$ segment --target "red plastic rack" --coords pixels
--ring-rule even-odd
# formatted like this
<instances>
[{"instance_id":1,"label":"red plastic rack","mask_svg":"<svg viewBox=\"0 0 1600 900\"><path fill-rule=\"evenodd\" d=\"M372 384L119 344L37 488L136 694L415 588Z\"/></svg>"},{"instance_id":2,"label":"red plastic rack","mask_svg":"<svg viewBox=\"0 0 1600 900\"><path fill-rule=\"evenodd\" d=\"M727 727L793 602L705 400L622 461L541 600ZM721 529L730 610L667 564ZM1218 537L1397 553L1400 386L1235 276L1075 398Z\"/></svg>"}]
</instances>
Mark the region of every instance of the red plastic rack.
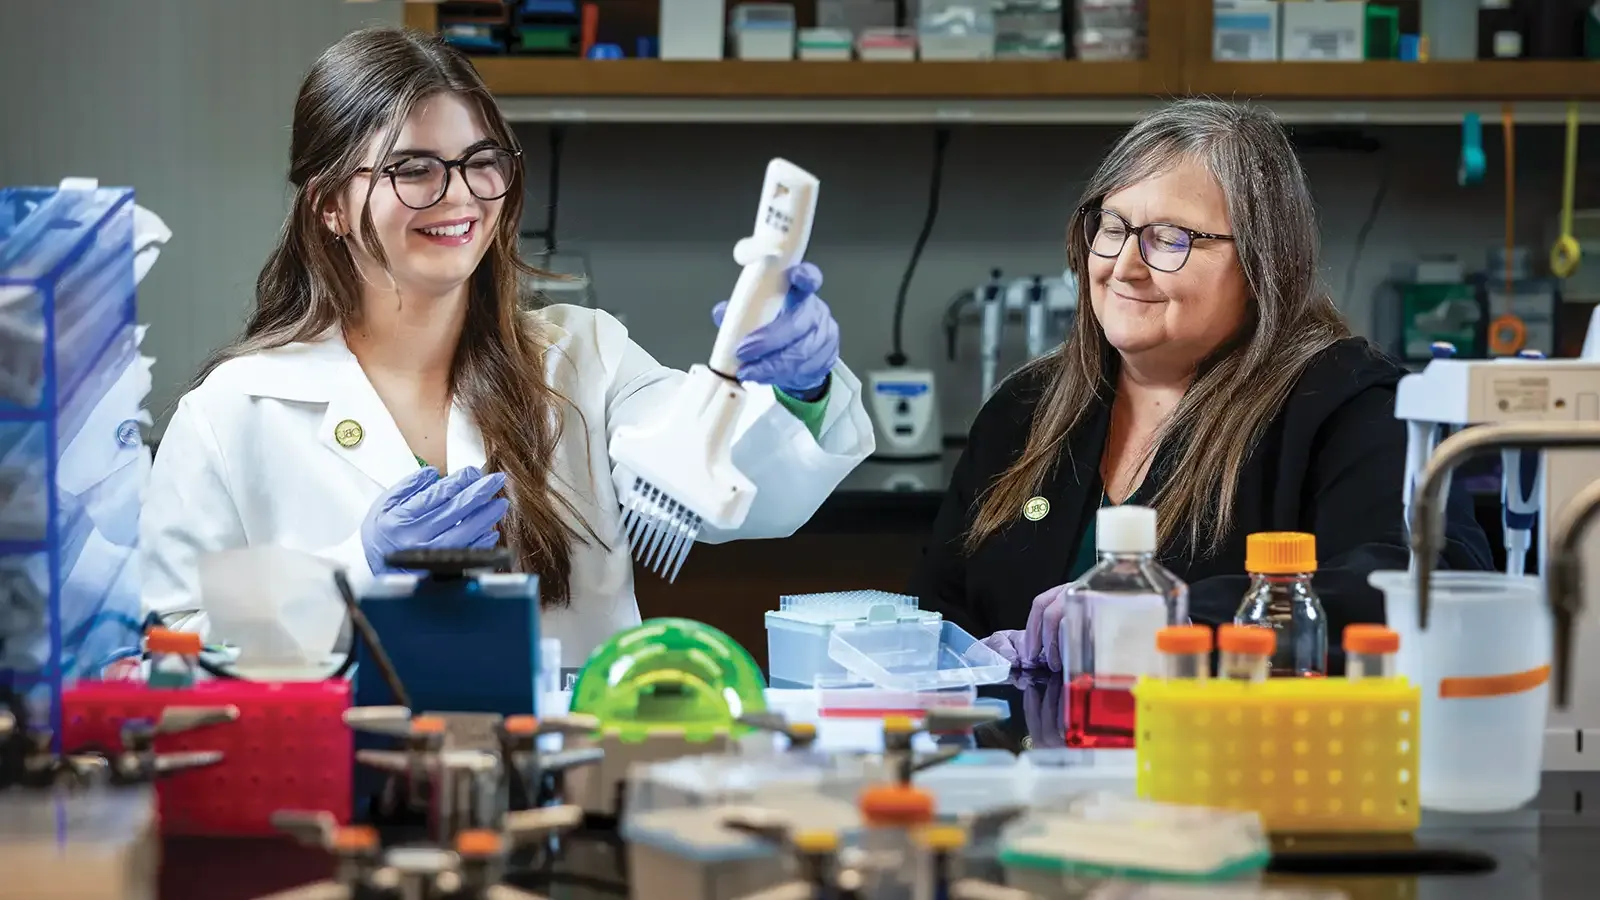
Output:
<instances>
[{"instance_id":1,"label":"red plastic rack","mask_svg":"<svg viewBox=\"0 0 1600 900\"><path fill-rule=\"evenodd\" d=\"M220 764L165 776L157 786L163 834L253 836L276 834L269 817L278 810L326 810L346 824L351 814L353 753L351 732L341 718L350 704L349 682L265 683L217 680L182 689L157 689L131 682L81 682L63 693L61 748L70 751L92 744L112 750L120 746L120 726L129 719L158 720L164 707L237 707L239 720L156 738L158 752L221 751L224 755Z\"/></svg>"}]
</instances>

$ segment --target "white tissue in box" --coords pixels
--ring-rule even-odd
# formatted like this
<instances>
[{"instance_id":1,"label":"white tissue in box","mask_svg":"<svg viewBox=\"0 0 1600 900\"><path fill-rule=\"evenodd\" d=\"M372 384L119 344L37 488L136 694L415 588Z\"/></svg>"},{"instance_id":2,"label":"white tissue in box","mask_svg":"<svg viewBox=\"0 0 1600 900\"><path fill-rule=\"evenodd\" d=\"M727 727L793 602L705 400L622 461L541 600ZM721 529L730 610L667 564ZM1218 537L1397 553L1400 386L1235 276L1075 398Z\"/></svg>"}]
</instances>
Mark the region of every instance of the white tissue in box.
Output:
<instances>
[{"instance_id":1,"label":"white tissue in box","mask_svg":"<svg viewBox=\"0 0 1600 900\"><path fill-rule=\"evenodd\" d=\"M210 619L210 639L238 646L240 653L236 669L322 666L333 650L347 613L333 581L334 564L316 556L279 547L257 547L223 551L206 555L200 561L202 604Z\"/></svg>"}]
</instances>

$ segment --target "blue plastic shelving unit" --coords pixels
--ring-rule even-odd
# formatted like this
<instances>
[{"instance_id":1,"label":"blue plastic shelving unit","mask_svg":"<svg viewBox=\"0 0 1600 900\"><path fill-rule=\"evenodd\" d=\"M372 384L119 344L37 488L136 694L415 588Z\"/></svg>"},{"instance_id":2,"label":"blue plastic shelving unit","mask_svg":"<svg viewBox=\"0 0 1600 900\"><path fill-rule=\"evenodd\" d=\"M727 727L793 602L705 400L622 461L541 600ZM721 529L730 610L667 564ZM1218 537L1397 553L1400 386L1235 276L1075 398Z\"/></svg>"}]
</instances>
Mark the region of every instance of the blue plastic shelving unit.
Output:
<instances>
[{"instance_id":1,"label":"blue plastic shelving unit","mask_svg":"<svg viewBox=\"0 0 1600 900\"><path fill-rule=\"evenodd\" d=\"M96 670L111 652L137 644L140 635L137 524L146 466L137 463L145 452L138 420L144 392L130 388L139 366L134 287L133 190L124 188L0 188L0 684L26 699L31 723L59 734L62 685Z\"/></svg>"}]
</instances>

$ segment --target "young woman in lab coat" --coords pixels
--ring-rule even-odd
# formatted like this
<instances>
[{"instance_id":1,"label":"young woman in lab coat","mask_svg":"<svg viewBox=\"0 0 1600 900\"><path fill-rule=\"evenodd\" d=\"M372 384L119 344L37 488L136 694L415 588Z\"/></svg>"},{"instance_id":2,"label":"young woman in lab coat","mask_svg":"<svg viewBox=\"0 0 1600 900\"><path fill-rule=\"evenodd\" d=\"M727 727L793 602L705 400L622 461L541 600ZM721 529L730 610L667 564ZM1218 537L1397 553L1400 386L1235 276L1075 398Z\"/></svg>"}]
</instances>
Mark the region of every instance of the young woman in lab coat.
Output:
<instances>
[{"instance_id":1,"label":"young woman in lab coat","mask_svg":"<svg viewBox=\"0 0 1600 900\"><path fill-rule=\"evenodd\" d=\"M1062 346L1002 384L978 415L912 586L925 605L964 625L1023 668L1060 669L1063 588L1096 563L1095 520L1101 506L1132 503L1157 509L1161 561L1189 584L1191 617L1208 625L1231 621L1246 590L1245 537L1257 531L1313 532L1320 561L1315 584L1326 610L1334 661L1345 624L1383 620L1383 598L1366 580L1373 570L1408 568L1408 546L1402 504L1407 429L1395 416L1396 386L1406 370L1352 332L1319 279L1316 210L1294 149L1270 111L1218 101L1188 100L1152 113L1123 136L1090 179L1067 231L1067 257L1079 285L1078 318ZM1443 564L1458 569L1489 569L1493 559L1468 497L1458 490L1450 497Z\"/></svg>"},{"instance_id":2,"label":"young woman in lab coat","mask_svg":"<svg viewBox=\"0 0 1600 900\"><path fill-rule=\"evenodd\" d=\"M569 306L520 308L518 242L524 176L517 141L470 62L437 39L388 27L355 32L325 52L302 84L291 136L292 209L257 285L256 304L243 336L208 362L175 411L159 447L141 527L145 605L160 612L201 606L197 566L204 553L268 544L316 554L349 571L357 585L384 569L385 555L399 548L509 547L519 569L539 574L546 635L561 639L565 658L580 660L611 634L640 621L607 441L616 428L649 417L670 398L683 373L661 366L606 312ZM759 487L752 511L737 532L704 535L702 541L785 536L797 529L874 445L856 378L838 362L838 327L815 291L821 276L808 264L791 272L791 299L778 318L745 340L740 379L768 386L752 390L733 450L737 467Z\"/></svg>"}]
</instances>

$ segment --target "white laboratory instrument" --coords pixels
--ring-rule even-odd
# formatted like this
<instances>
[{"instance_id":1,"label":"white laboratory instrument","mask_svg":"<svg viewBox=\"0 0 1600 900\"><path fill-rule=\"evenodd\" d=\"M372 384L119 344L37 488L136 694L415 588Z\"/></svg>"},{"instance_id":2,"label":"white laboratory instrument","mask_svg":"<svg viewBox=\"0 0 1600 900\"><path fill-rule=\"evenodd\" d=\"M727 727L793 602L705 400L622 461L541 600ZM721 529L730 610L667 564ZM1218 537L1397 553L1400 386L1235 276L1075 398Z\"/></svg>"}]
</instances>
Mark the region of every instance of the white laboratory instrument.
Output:
<instances>
[{"instance_id":1,"label":"white laboratory instrument","mask_svg":"<svg viewBox=\"0 0 1600 900\"><path fill-rule=\"evenodd\" d=\"M1002 272L997 268L991 271L991 277L988 283L978 288L975 294L980 313L981 328L980 347L981 385L981 397L986 402L999 382L999 368L1008 290L1001 280Z\"/></svg>"},{"instance_id":2,"label":"white laboratory instrument","mask_svg":"<svg viewBox=\"0 0 1600 900\"><path fill-rule=\"evenodd\" d=\"M608 446L612 459L634 476L631 490L623 499L625 528L636 557L669 581L673 580L702 528L707 522L719 529L738 528L750 511L756 487L732 462L733 433L747 394L735 375L739 366L737 349L742 339L777 316L789 290L787 270L803 261L812 229L820 183L815 176L782 158L769 161L751 236L738 240L732 256L743 269L732 292L707 365L694 365L660 415L643 425L619 428Z\"/></svg>"},{"instance_id":3,"label":"white laboratory instrument","mask_svg":"<svg viewBox=\"0 0 1600 900\"><path fill-rule=\"evenodd\" d=\"M962 324L973 321L968 308L976 309L979 329L980 384L981 398L986 401L1011 370L1004 361L1005 330L1008 321L1016 320L1024 323L1027 362L1049 353L1063 341L1078 304L1078 285L1072 273L1066 270L1059 278L1036 275L1005 281L1001 269L992 269L987 282L957 297L947 311L944 321L950 361L956 361L957 332Z\"/></svg>"},{"instance_id":4,"label":"white laboratory instrument","mask_svg":"<svg viewBox=\"0 0 1600 900\"><path fill-rule=\"evenodd\" d=\"M1025 312L1027 351L1030 360L1044 355L1050 347L1059 342L1059 335L1052 335L1049 325L1050 319L1050 311L1048 303L1048 290L1042 276L1035 276L1026 288L1026 305Z\"/></svg>"},{"instance_id":5,"label":"white laboratory instrument","mask_svg":"<svg viewBox=\"0 0 1600 900\"><path fill-rule=\"evenodd\" d=\"M934 372L929 370L907 367L891 367L867 373L868 412L873 423L876 441L874 458L900 460L930 460L939 458L943 450L943 432Z\"/></svg>"},{"instance_id":6,"label":"white laboratory instrument","mask_svg":"<svg viewBox=\"0 0 1600 900\"><path fill-rule=\"evenodd\" d=\"M1408 447L1405 498L1408 523L1417 479L1433 453L1443 428L1494 423L1564 422L1600 422L1600 360L1506 358L1489 360L1435 359L1421 372L1404 377L1397 390L1396 417L1408 422ZM1582 731L1600 735L1600 654L1592 651L1575 656L1573 704L1568 710L1552 710L1546 728L1544 763L1545 770L1600 770L1599 742L1589 741L1591 749L1583 753ZM1542 452L1536 479L1524 482L1527 503L1517 503L1517 511L1537 517L1540 575L1547 563L1552 526L1564 505L1588 484L1600 478L1600 451L1567 449ZM1584 613L1575 628L1580 647L1600 647L1600 578L1590 573L1586 586ZM1586 572L1600 574L1600 534L1591 534L1582 549Z\"/></svg>"},{"instance_id":7,"label":"white laboratory instrument","mask_svg":"<svg viewBox=\"0 0 1600 900\"><path fill-rule=\"evenodd\" d=\"M1581 353L1581 358L1586 360L1600 361L1600 306L1597 306L1592 312L1588 329Z\"/></svg>"},{"instance_id":8,"label":"white laboratory instrument","mask_svg":"<svg viewBox=\"0 0 1600 900\"><path fill-rule=\"evenodd\" d=\"M1046 355L1064 341L1072 316L1077 312L1078 284L1075 275L1066 269L1058 280L1037 275L1014 282L1009 290L1007 304L1008 308L1022 307L1025 311L1027 354L1030 361Z\"/></svg>"}]
</instances>

